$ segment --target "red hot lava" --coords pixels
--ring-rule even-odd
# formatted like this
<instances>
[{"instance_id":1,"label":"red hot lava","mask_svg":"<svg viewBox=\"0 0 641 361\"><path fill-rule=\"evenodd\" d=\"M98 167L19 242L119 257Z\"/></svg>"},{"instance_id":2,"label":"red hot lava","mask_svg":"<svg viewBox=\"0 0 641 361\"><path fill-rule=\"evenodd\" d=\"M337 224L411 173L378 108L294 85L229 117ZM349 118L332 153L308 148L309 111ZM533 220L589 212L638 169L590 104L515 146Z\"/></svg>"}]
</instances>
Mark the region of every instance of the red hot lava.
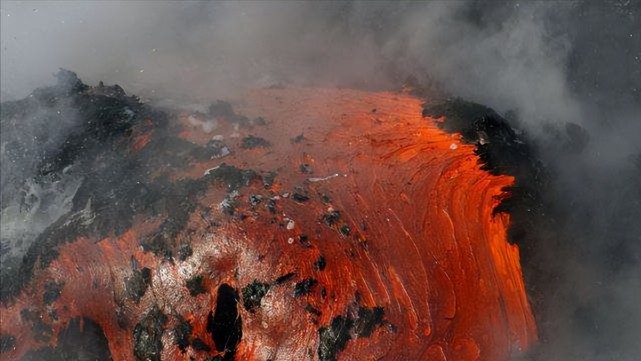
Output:
<instances>
[{"instance_id":1,"label":"red hot lava","mask_svg":"<svg viewBox=\"0 0 641 361\"><path fill-rule=\"evenodd\" d=\"M36 350L58 345L74 319L90 320L101 328L113 360L154 359L297 360L506 360L536 342L536 327L526 296L517 247L505 241L510 215L492 212L507 195L503 189L514 182L510 176L496 176L481 170L474 146L461 142L460 136L439 130L434 119L422 117L421 101L408 95L347 90L286 88L251 91L236 111L256 120L236 123L229 112L176 116L177 134L186 141L209 146L214 136L220 156L198 161L186 160L183 168L168 171L173 183L233 172L232 176L216 178L205 187L187 194L173 194L166 201L179 208L184 197L195 200L182 227L170 241L177 251L167 255L150 247L169 215L135 215L130 230L98 239L82 236L56 247L58 256L45 267L35 267L33 277L15 298L2 304L2 334L14 337L15 345L2 356L16 360ZM133 132L127 149L132 157L144 152L156 135L149 122ZM157 178L169 170L158 170Z\"/></svg>"}]
</instances>

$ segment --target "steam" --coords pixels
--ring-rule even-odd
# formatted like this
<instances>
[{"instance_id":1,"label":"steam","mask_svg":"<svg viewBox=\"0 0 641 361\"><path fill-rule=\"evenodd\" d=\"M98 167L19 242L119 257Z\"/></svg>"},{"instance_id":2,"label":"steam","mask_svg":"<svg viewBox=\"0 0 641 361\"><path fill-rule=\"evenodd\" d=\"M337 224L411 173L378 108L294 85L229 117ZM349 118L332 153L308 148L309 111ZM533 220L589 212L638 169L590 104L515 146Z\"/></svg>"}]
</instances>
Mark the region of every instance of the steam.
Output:
<instances>
[{"instance_id":1,"label":"steam","mask_svg":"<svg viewBox=\"0 0 641 361\"><path fill-rule=\"evenodd\" d=\"M2 50L0 95L3 101L27 96L35 88L55 81L52 76L60 66L74 70L85 82L94 84L101 80L122 85L127 91L151 99L169 98L204 101L236 97L246 88L286 84L357 87L369 89L398 89L409 77L424 86L485 104L503 113L511 111L530 136L553 177L544 198L553 215L527 238L533 243L524 262L530 262L528 278L538 278L543 301L534 301L544 339L540 348L528 357L538 360L637 360L641 355L641 306L641 105L641 1L613 0L599 2L582 1L546 2L294 2L132 2L4 2L0 5Z\"/></svg>"}]
</instances>

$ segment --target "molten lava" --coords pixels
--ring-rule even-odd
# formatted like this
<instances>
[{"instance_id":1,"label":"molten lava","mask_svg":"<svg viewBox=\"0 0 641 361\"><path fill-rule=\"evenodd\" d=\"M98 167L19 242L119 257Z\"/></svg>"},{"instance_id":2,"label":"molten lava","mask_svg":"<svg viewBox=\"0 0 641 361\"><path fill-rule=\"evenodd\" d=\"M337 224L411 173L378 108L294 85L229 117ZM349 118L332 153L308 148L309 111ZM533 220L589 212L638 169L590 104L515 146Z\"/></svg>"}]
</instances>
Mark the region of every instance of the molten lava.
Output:
<instances>
[{"instance_id":1,"label":"molten lava","mask_svg":"<svg viewBox=\"0 0 641 361\"><path fill-rule=\"evenodd\" d=\"M163 202L178 209L189 199L184 224L171 240L170 252L158 251L157 240L170 214L134 215L131 227L123 233L112 232L99 240L85 235L56 246L57 256L47 264L34 266L33 277L13 299L2 303L2 334L13 336L14 344L2 357L38 359L33 350L55 349L74 320L100 326L113 359L205 360L210 355L222 360L506 360L536 342L536 328L527 299L516 246L505 241L510 215L492 212L507 195L503 189L514 183L510 176L496 176L481 170L474 146L462 142L460 136L439 130L437 120L423 117L421 100L406 95L349 90L284 88L251 91L234 111L256 121L233 122L228 112L212 113L209 121L202 115L179 114L172 125L183 140L205 146L217 135L219 154L200 161L185 157L183 167L160 169L151 178L165 177L174 183L211 177L204 187L166 196ZM137 128L126 149L130 157L142 156L153 141L157 131L148 124ZM92 223L90 206L81 220Z\"/></svg>"}]
</instances>

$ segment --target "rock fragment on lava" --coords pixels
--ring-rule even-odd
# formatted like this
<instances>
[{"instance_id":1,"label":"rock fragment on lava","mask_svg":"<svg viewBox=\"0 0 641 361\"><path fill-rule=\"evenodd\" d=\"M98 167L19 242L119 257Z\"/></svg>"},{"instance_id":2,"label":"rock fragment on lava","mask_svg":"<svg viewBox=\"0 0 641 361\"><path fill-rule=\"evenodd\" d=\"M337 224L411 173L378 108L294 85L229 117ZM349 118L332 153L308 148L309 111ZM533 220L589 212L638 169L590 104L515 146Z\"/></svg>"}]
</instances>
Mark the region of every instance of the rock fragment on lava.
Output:
<instances>
[{"instance_id":1,"label":"rock fragment on lava","mask_svg":"<svg viewBox=\"0 0 641 361\"><path fill-rule=\"evenodd\" d=\"M319 257L315 263L314 264L314 269L319 271L323 271L325 269L326 265L326 261L324 256L319 256Z\"/></svg>"},{"instance_id":2,"label":"rock fragment on lava","mask_svg":"<svg viewBox=\"0 0 641 361\"><path fill-rule=\"evenodd\" d=\"M144 361L160 361L163 348L162 338L167 321L167 316L162 313L157 305L154 305L141 321L135 326L133 334L134 344L134 354L137 360Z\"/></svg>"},{"instance_id":3,"label":"rock fragment on lava","mask_svg":"<svg viewBox=\"0 0 641 361\"><path fill-rule=\"evenodd\" d=\"M217 351L225 353L225 360L233 360L238 345L242 337L242 321L237 309L238 297L237 290L227 284L222 284L219 288L217 294L217 300L215 312L209 315L207 325L207 329L211 334L216 346Z\"/></svg>"},{"instance_id":4,"label":"rock fragment on lava","mask_svg":"<svg viewBox=\"0 0 641 361\"><path fill-rule=\"evenodd\" d=\"M329 326L318 329L319 335L319 343L318 352L319 360L324 361L334 361L338 359L338 354L346 347L348 342L353 338L370 337L376 327L380 327L383 323L384 313L384 309L380 307L371 308L362 307L358 308L356 317L339 315L333 318Z\"/></svg>"},{"instance_id":5,"label":"rock fragment on lava","mask_svg":"<svg viewBox=\"0 0 641 361\"><path fill-rule=\"evenodd\" d=\"M186 281L186 286L189 291L190 295L193 296L193 297L203 293L206 293L207 291L204 285L204 277L201 275L196 275Z\"/></svg>"},{"instance_id":6,"label":"rock fragment on lava","mask_svg":"<svg viewBox=\"0 0 641 361\"><path fill-rule=\"evenodd\" d=\"M322 220L326 225L331 226L335 225L340 219L341 215L340 211L336 210L332 208L329 208L326 213L322 216Z\"/></svg>"},{"instance_id":7,"label":"rock fragment on lava","mask_svg":"<svg viewBox=\"0 0 641 361\"><path fill-rule=\"evenodd\" d=\"M193 329L189 321L180 315L178 315L176 324L173 329L174 341L176 345L177 345L181 352L185 352L187 348L190 344L190 340Z\"/></svg>"},{"instance_id":8,"label":"rock fragment on lava","mask_svg":"<svg viewBox=\"0 0 641 361\"><path fill-rule=\"evenodd\" d=\"M299 297L305 295L307 295L311 293L313 288L318 284L317 280L312 278L308 278L295 284L294 291L294 297Z\"/></svg>"},{"instance_id":9,"label":"rock fragment on lava","mask_svg":"<svg viewBox=\"0 0 641 361\"><path fill-rule=\"evenodd\" d=\"M63 287L64 287L64 282L54 282L50 281L45 284L45 291L43 297L44 304L49 305L56 301L59 297Z\"/></svg>"},{"instance_id":10,"label":"rock fragment on lava","mask_svg":"<svg viewBox=\"0 0 641 361\"><path fill-rule=\"evenodd\" d=\"M292 199L297 202L299 203L303 203L308 201L310 198L310 197L304 194L298 193L299 192L294 192L292 195Z\"/></svg>"},{"instance_id":11,"label":"rock fragment on lava","mask_svg":"<svg viewBox=\"0 0 641 361\"><path fill-rule=\"evenodd\" d=\"M151 269L145 267L140 270L133 270L132 275L125 280L126 291L129 297L137 303L139 302L146 292L151 283Z\"/></svg>"},{"instance_id":12,"label":"rock fragment on lava","mask_svg":"<svg viewBox=\"0 0 641 361\"><path fill-rule=\"evenodd\" d=\"M280 285L285 283L292 279L296 274L294 272L290 272L286 274L278 277L274 282L275 285Z\"/></svg>"},{"instance_id":13,"label":"rock fragment on lava","mask_svg":"<svg viewBox=\"0 0 641 361\"><path fill-rule=\"evenodd\" d=\"M309 164L305 163L304 163L299 166L299 168L301 173L306 174L312 174L313 172L312 168Z\"/></svg>"},{"instance_id":14,"label":"rock fragment on lava","mask_svg":"<svg viewBox=\"0 0 641 361\"><path fill-rule=\"evenodd\" d=\"M243 138L241 143L241 147L245 149L264 148L270 147L271 143L264 139L260 137L252 136L254 135L250 135Z\"/></svg>"},{"instance_id":15,"label":"rock fragment on lava","mask_svg":"<svg viewBox=\"0 0 641 361\"><path fill-rule=\"evenodd\" d=\"M242 288L241 292L242 294L243 304L244 308L248 311L253 312L260 307L262 298L266 295L269 290L270 286L268 283L259 282L258 280L254 280L252 283Z\"/></svg>"}]
</instances>

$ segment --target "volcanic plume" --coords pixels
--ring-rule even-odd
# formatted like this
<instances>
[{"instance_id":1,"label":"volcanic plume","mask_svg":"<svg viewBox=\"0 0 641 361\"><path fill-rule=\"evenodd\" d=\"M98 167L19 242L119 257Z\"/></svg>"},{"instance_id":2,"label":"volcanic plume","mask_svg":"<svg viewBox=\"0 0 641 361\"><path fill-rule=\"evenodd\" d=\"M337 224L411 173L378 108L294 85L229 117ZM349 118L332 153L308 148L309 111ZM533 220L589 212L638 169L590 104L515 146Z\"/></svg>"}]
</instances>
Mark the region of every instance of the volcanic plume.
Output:
<instances>
[{"instance_id":1,"label":"volcanic plume","mask_svg":"<svg viewBox=\"0 0 641 361\"><path fill-rule=\"evenodd\" d=\"M47 104L49 112L68 105L81 111L81 129L67 136L58 152L38 165L40 183L63 182L77 173L86 174L73 196L71 209L41 234L18 263L4 269L2 289L2 356L7 359L202 360L505 360L524 351L537 340L536 328L525 291L517 246L507 242L511 216L505 210L515 181L505 159L497 158L491 149L521 144L499 116L489 113L475 121L465 118L465 110L484 111L488 109L460 101L436 105L405 93L371 92L342 89L274 87L249 91L234 105L219 100L203 111L159 110L140 102L117 86L86 86L72 72L60 71L58 85L38 90L26 99L3 104L3 123L37 117L36 104Z\"/></svg>"}]
</instances>

